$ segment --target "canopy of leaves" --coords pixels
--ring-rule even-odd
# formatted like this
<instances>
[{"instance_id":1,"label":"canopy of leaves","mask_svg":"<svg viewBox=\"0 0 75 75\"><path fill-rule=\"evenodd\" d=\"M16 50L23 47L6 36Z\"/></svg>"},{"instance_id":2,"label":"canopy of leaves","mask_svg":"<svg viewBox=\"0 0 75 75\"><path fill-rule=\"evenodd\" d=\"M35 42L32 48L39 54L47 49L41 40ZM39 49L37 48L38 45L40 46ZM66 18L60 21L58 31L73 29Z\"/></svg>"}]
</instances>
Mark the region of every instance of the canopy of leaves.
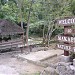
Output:
<instances>
[{"instance_id":1,"label":"canopy of leaves","mask_svg":"<svg viewBox=\"0 0 75 75\"><path fill-rule=\"evenodd\" d=\"M28 18L28 14L29 10L30 10L31 10L30 21L30 31L31 33L35 33L39 32L38 33L42 32L43 27L45 24L46 28L47 29L51 27L52 29L54 25L53 26L54 22L53 24L54 20L55 20L59 18L61 18L67 16L71 16L75 15L75 0L0 0L0 18L3 19L8 19L16 22L20 22L21 16L22 14L22 16L23 22L27 23ZM32 8L30 9L31 1L33 1ZM21 15L20 14L21 11ZM47 33L47 30L46 31Z\"/></svg>"}]
</instances>

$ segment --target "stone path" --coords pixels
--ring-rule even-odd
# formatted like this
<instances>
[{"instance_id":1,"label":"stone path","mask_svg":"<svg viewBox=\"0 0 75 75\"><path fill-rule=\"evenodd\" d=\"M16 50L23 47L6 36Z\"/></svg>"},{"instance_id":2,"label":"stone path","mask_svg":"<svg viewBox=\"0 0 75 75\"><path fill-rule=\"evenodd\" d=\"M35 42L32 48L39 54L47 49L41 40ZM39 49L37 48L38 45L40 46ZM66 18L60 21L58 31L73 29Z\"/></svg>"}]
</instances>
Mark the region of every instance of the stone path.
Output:
<instances>
[{"instance_id":1,"label":"stone path","mask_svg":"<svg viewBox=\"0 0 75 75\"><path fill-rule=\"evenodd\" d=\"M20 57L31 61L41 61L55 56L63 54L63 50L46 50L48 51L44 51L32 52L31 53L26 55L24 54L17 55Z\"/></svg>"}]
</instances>

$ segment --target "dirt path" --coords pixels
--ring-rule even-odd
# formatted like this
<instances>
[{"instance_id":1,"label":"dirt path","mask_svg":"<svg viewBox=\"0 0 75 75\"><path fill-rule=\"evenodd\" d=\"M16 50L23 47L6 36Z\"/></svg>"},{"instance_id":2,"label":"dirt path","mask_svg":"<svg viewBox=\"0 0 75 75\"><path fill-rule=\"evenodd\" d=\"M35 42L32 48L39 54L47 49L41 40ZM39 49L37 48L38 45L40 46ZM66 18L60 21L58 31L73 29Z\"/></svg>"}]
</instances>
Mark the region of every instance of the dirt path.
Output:
<instances>
[{"instance_id":1,"label":"dirt path","mask_svg":"<svg viewBox=\"0 0 75 75\"><path fill-rule=\"evenodd\" d=\"M18 71L19 74L32 73L36 73L40 72L45 68L38 66L37 66L26 61L27 60L22 60L15 58L17 57L12 57L16 54L15 53L9 52L10 53L6 53L0 54L0 65L8 66L15 69L17 73Z\"/></svg>"},{"instance_id":2,"label":"dirt path","mask_svg":"<svg viewBox=\"0 0 75 75\"><path fill-rule=\"evenodd\" d=\"M44 67L38 66L37 65L28 62L27 60L17 59L17 57L13 57L19 54L20 54L20 51L13 51L14 52L0 53L0 73L3 72L3 73L6 73L6 74L4 74L4 75L40 75L36 73L39 73L44 70ZM59 59L59 57L54 57L54 58L52 58L45 61L42 61L43 63L51 64L52 62L54 64L56 63L59 62L58 58ZM9 74L14 72L16 72L16 74ZM55 52L55 50L53 50ZM61 54L58 52L59 54ZM17 74L18 72L19 74ZM51 51L51 48L50 48ZM7 74L7 73L9 73ZM9 71L10 71L10 72ZM1 74L0 74L1 75ZM2 75L3 75L3 74Z\"/></svg>"}]
</instances>

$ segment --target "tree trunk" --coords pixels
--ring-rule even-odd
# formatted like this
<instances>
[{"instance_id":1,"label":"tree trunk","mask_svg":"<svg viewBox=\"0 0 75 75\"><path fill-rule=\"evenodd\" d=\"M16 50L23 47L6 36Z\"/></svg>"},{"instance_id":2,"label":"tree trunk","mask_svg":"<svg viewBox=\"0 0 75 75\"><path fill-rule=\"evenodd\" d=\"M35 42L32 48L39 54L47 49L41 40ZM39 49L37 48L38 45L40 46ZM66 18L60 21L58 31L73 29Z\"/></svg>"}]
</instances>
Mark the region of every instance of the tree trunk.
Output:
<instances>
[{"instance_id":1,"label":"tree trunk","mask_svg":"<svg viewBox=\"0 0 75 75\"><path fill-rule=\"evenodd\" d=\"M50 23L49 23L47 35L47 46L49 47L50 42L52 34L55 29L53 29L53 27L55 24L50 27Z\"/></svg>"},{"instance_id":2,"label":"tree trunk","mask_svg":"<svg viewBox=\"0 0 75 75\"><path fill-rule=\"evenodd\" d=\"M45 40L45 31L44 33L45 29L45 25L44 24L43 31L43 39L42 43L44 46Z\"/></svg>"},{"instance_id":3,"label":"tree trunk","mask_svg":"<svg viewBox=\"0 0 75 75\"><path fill-rule=\"evenodd\" d=\"M28 42L29 34L29 25L30 19L31 11L33 0L31 2L29 13L28 16L27 26L26 31L26 42L27 46L29 46Z\"/></svg>"}]
</instances>

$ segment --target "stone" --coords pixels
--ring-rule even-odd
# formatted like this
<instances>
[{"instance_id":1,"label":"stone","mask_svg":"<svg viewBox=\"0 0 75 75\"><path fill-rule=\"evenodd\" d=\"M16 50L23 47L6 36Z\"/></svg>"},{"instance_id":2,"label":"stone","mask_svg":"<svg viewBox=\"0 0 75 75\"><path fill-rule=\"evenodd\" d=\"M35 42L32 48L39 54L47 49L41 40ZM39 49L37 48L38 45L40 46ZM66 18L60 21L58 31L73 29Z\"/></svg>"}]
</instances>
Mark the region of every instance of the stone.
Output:
<instances>
[{"instance_id":1,"label":"stone","mask_svg":"<svg viewBox=\"0 0 75 75\"><path fill-rule=\"evenodd\" d=\"M60 61L63 62L70 62L70 56L66 56L62 55L60 57Z\"/></svg>"},{"instance_id":2,"label":"stone","mask_svg":"<svg viewBox=\"0 0 75 75\"><path fill-rule=\"evenodd\" d=\"M73 59L73 66L75 66L75 59Z\"/></svg>"},{"instance_id":3,"label":"stone","mask_svg":"<svg viewBox=\"0 0 75 75\"><path fill-rule=\"evenodd\" d=\"M49 66L55 69L56 69L56 68L58 64L56 63L57 64L52 64L52 63L47 66Z\"/></svg>"},{"instance_id":4,"label":"stone","mask_svg":"<svg viewBox=\"0 0 75 75\"><path fill-rule=\"evenodd\" d=\"M51 67L47 67L40 75L58 75L58 74L55 69Z\"/></svg>"},{"instance_id":5,"label":"stone","mask_svg":"<svg viewBox=\"0 0 75 75\"><path fill-rule=\"evenodd\" d=\"M56 69L57 73L60 75L74 75L74 71L75 70L71 69L70 64L64 62L60 62L59 64L58 62L58 65Z\"/></svg>"}]
</instances>

